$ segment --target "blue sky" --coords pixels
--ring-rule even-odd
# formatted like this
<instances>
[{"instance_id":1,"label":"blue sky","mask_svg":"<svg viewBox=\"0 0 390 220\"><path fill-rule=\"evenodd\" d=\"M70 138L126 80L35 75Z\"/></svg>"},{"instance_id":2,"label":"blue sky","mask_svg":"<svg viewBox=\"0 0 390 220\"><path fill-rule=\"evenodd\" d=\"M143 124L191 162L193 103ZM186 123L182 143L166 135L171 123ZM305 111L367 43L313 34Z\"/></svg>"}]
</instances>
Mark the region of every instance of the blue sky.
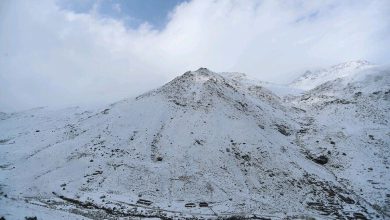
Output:
<instances>
[{"instance_id":1,"label":"blue sky","mask_svg":"<svg viewBox=\"0 0 390 220\"><path fill-rule=\"evenodd\" d=\"M177 0L42 0L37 1L19 0L0 0L0 111L10 112L40 106L59 106L63 107L85 103L111 103L127 97L132 97L160 86L186 71L206 67L216 72L241 72L260 80L278 83L287 83L308 69L324 67L352 60L364 59L376 64L390 64L390 0L335 0L317 1L295 0L189 0L185 2Z\"/></svg>"},{"instance_id":2,"label":"blue sky","mask_svg":"<svg viewBox=\"0 0 390 220\"><path fill-rule=\"evenodd\" d=\"M106 0L102 1L92 0L82 0L78 1L70 0L59 0L58 5L65 9L74 11L78 13L87 13L95 9L100 15L122 20L126 25L132 28L136 28L140 25L146 22L155 28L160 30L164 28L169 18L169 14L177 5L186 1L187 0Z\"/></svg>"}]
</instances>

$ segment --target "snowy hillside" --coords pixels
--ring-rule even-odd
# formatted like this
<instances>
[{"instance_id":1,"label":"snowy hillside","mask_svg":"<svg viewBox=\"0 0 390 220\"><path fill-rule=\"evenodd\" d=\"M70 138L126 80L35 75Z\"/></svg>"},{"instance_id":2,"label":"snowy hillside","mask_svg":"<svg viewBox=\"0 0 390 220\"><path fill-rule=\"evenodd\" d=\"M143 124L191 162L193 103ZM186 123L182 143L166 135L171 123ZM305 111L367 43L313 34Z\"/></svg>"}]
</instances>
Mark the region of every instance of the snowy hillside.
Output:
<instances>
[{"instance_id":1,"label":"snowy hillside","mask_svg":"<svg viewBox=\"0 0 390 220\"><path fill-rule=\"evenodd\" d=\"M307 123L297 135L301 146L310 154L328 153L332 158L326 167L337 176L338 180L355 193L359 195L366 201L388 216L390 209L389 187L390 177L389 173L390 161L390 134L389 130L390 124L390 71L372 67L370 70L360 71L349 76L324 83L295 100L295 104L305 111L301 118Z\"/></svg>"},{"instance_id":2,"label":"snowy hillside","mask_svg":"<svg viewBox=\"0 0 390 220\"><path fill-rule=\"evenodd\" d=\"M274 219L288 218L345 219L349 218L372 219L385 219L390 217L389 127L390 115L390 75L388 70L364 67L368 63L344 64L349 72L338 71L343 65L336 66L329 71L307 75L291 84L303 89L314 88L307 91L251 80L242 74L232 73L218 74L203 68L193 72L187 72L161 87L132 99L126 99L97 110L86 111L80 108L71 108L60 110L35 109L23 112L0 115L0 215L7 219L22 219L26 216L36 216L40 219L117 219L121 217L138 217L168 219L181 219L185 218L212 219L232 217Z\"/></svg>"},{"instance_id":3,"label":"snowy hillside","mask_svg":"<svg viewBox=\"0 0 390 220\"><path fill-rule=\"evenodd\" d=\"M314 70L310 71L310 70L306 71L303 75L299 77L288 85L291 87L299 89L307 90L312 89L326 82L331 81L336 79L350 76L355 74L363 70L371 68L376 66L364 60L359 60L357 61L352 61L335 65L329 68L325 69Z\"/></svg>"}]
</instances>

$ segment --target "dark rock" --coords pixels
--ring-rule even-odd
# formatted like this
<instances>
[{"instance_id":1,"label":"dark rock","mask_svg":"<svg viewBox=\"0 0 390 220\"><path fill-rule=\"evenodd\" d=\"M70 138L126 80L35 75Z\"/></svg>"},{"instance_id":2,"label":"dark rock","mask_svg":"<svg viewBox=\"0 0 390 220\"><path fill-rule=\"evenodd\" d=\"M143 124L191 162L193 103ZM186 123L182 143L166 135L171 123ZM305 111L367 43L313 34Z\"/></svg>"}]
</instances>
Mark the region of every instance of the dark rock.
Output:
<instances>
[{"instance_id":1,"label":"dark rock","mask_svg":"<svg viewBox=\"0 0 390 220\"><path fill-rule=\"evenodd\" d=\"M40 132L40 130L36 130L35 132Z\"/></svg>"},{"instance_id":2,"label":"dark rock","mask_svg":"<svg viewBox=\"0 0 390 220\"><path fill-rule=\"evenodd\" d=\"M37 220L37 217L35 216L31 217L25 217L25 220Z\"/></svg>"},{"instance_id":3,"label":"dark rock","mask_svg":"<svg viewBox=\"0 0 390 220\"><path fill-rule=\"evenodd\" d=\"M250 156L248 155L243 155L242 158L243 159L246 161L250 161Z\"/></svg>"},{"instance_id":4,"label":"dark rock","mask_svg":"<svg viewBox=\"0 0 390 220\"><path fill-rule=\"evenodd\" d=\"M91 174L94 175L99 175L103 173L103 171L98 170L93 173Z\"/></svg>"},{"instance_id":5,"label":"dark rock","mask_svg":"<svg viewBox=\"0 0 390 220\"><path fill-rule=\"evenodd\" d=\"M239 108L238 106L239 110L243 111L247 111L247 106L249 106L245 103L243 103L239 101L237 103L239 104Z\"/></svg>"},{"instance_id":6,"label":"dark rock","mask_svg":"<svg viewBox=\"0 0 390 220\"><path fill-rule=\"evenodd\" d=\"M355 213L353 214L355 219L366 220L368 219L362 214L360 213Z\"/></svg>"},{"instance_id":7,"label":"dark rock","mask_svg":"<svg viewBox=\"0 0 390 220\"><path fill-rule=\"evenodd\" d=\"M186 203L185 206L187 208L191 208L196 207L196 204L194 203Z\"/></svg>"},{"instance_id":8,"label":"dark rock","mask_svg":"<svg viewBox=\"0 0 390 220\"><path fill-rule=\"evenodd\" d=\"M356 98L362 95L362 92L356 92L354 95L355 99Z\"/></svg>"},{"instance_id":9,"label":"dark rock","mask_svg":"<svg viewBox=\"0 0 390 220\"><path fill-rule=\"evenodd\" d=\"M143 199L139 199L137 202L137 204L148 205L148 206L152 204L154 202L147 200Z\"/></svg>"},{"instance_id":10,"label":"dark rock","mask_svg":"<svg viewBox=\"0 0 390 220\"><path fill-rule=\"evenodd\" d=\"M203 142L204 141L198 140L196 138L195 143L199 145L203 145L202 141Z\"/></svg>"},{"instance_id":11,"label":"dark rock","mask_svg":"<svg viewBox=\"0 0 390 220\"><path fill-rule=\"evenodd\" d=\"M338 195L340 199L346 203L351 204L355 204L355 201L352 199L346 196L344 196L340 194Z\"/></svg>"},{"instance_id":12,"label":"dark rock","mask_svg":"<svg viewBox=\"0 0 390 220\"><path fill-rule=\"evenodd\" d=\"M324 105L335 104L352 104L355 102L348 101L350 100L340 99L336 99L334 100L325 102Z\"/></svg>"},{"instance_id":13,"label":"dark rock","mask_svg":"<svg viewBox=\"0 0 390 220\"><path fill-rule=\"evenodd\" d=\"M200 202L199 205L199 207L208 207L208 203L206 202Z\"/></svg>"},{"instance_id":14,"label":"dark rock","mask_svg":"<svg viewBox=\"0 0 390 220\"><path fill-rule=\"evenodd\" d=\"M101 112L103 114L108 114L110 109L106 109Z\"/></svg>"},{"instance_id":15,"label":"dark rock","mask_svg":"<svg viewBox=\"0 0 390 220\"><path fill-rule=\"evenodd\" d=\"M322 155L316 158L313 158L313 161L319 164L323 165L327 163L328 163L328 157L324 156L326 155Z\"/></svg>"},{"instance_id":16,"label":"dark rock","mask_svg":"<svg viewBox=\"0 0 390 220\"><path fill-rule=\"evenodd\" d=\"M0 139L0 144L2 144L6 143L12 139Z\"/></svg>"},{"instance_id":17,"label":"dark rock","mask_svg":"<svg viewBox=\"0 0 390 220\"><path fill-rule=\"evenodd\" d=\"M179 102L176 100L172 100L173 103L179 106L184 107L187 105L185 104L183 104Z\"/></svg>"},{"instance_id":18,"label":"dark rock","mask_svg":"<svg viewBox=\"0 0 390 220\"><path fill-rule=\"evenodd\" d=\"M335 142L334 141L330 141L330 144L335 145Z\"/></svg>"},{"instance_id":19,"label":"dark rock","mask_svg":"<svg viewBox=\"0 0 390 220\"><path fill-rule=\"evenodd\" d=\"M302 134L306 134L309 129L310 128L303 128L299 130L298 133Z\"/></svg>"},{"instance_id":20,"label":"dark rock","mask_svg":"<svg viewBox=\"0 0 390 220\"><path fill-rule=\"evenodd\" d=\"M158 158L157 156L157 161L162 161L163 159L160 155Z\"/></svg>"},{"instance_id":21,"label":"dark rock","mask_svg":"<svg viewBox=\"0 0 390 220\"><path fill-rule=\"evenodd\" d=\"M290 136L291 134L291 132L290 132L288 127L284 125L276 124L277 130L282 134L286 136Z\"/></svg>"}]
</instances>

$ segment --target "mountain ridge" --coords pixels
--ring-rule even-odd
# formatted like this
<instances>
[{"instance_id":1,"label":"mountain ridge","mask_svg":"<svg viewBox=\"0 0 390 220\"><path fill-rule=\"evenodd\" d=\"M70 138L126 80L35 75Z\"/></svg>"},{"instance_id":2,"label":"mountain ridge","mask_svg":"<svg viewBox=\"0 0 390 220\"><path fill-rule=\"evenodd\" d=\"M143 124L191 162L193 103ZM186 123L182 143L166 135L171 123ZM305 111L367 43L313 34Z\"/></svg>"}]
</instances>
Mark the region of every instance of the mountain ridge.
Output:
<instances>
[{"instance_id":1,"label":"mountain ridge","mask_svg":"<svg viewBox=\"0 0 390 220\"><path fill-rule=\"evenodd\" d=\"M328 68L321 69L312 71L308 70L303 74L294 80L288 85L295 88L299 88L305 90L309 90L326 82L340 78L346 77L357 72L358 71L374 67L377 66L365 60L358 60L354 61L350 61L331 66Z\"/></svg>"}]
</instances>

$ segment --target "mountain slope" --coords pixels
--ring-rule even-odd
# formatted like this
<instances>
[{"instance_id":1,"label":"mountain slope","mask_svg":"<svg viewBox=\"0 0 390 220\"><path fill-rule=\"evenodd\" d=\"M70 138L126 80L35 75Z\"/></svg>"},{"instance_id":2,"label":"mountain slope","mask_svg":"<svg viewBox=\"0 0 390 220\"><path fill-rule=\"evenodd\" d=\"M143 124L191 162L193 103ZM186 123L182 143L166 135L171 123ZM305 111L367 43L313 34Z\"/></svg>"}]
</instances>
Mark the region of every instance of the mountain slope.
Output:
<instances>
[{"instance_id":1,"label":"mountain slope","mask_svg":"<svg viewBox=\"0 0 390 220\"><path fill-rule=\"evenodd\" d=\"M371 68L376 66L364 60L358 60L356 61L351 61L339 64L326 69L322 69L311 71L309 70L289 84L290 87L299 89L308 90L312 89L324 83L340 78L351 76L363 70Z\"/></svg>"},{"instance_id":2,"label":"mountain slope","mask_svg":"<svg viewBox=\"0 0 390 220\"><path fill-rule=\"evenodd\" d=\"M373 173L383 176L379 199L370 193L378 192L367 188L367 196L356 193L357 182L345 183L331 166L336 162L332 155L326 155L311 145L315 138L322 138L331 132L331 126L319 120L324 116L316 115L311 99L306 97L315 92L311 91L287 103L269 90L253 82L214 73L204 68L195 71L183 74L162 87L132 99L127 99L113 104L104 109L90 112L77 108L54 111L40 109L8 115L0 120L1 158L1 192L8 195L0 200L0 212L12 217L10 201L26 202L57 210L68 211L95 219L131 216L170 218L214 218L238 215L247 217L284 218L301 218L309 216L319 218L342 218L353 217L384 218L386 212L375 209L373 202L383 203L389 175L375 169ZM383 127L375 127L383 138ZM352 159L340 164L354 164ZM345 169L345 174L356 169ZM324 158L329 159L330 163L324 163ZM324 110L317 114L328 114ZM302 135L302 129L309 131ZM351 144L362 144L358 141Z\"/></svg>"},{"instance_id":3,"label":"mountain slope","mask_svg":"<svg viewBox=\"0 0 390 220\"><path fill-rule=\"evenodd\" d=\"M295 105L305 110L305 122L309 122L298 134L301 146L305 147L310 154L329 152L331 158L327 168L336 175L340 181L367 201L375 206L380 212L390 214L390 201L388 192L390 179L389 170L390 164L388 160L390 153L389 145L390 141L389 125L390 119L390 70L378 68L370 68L364 71L359 71L346 77L329 81L307 92L302 96L295 99Z\"/></svg>"}]
</instances>

